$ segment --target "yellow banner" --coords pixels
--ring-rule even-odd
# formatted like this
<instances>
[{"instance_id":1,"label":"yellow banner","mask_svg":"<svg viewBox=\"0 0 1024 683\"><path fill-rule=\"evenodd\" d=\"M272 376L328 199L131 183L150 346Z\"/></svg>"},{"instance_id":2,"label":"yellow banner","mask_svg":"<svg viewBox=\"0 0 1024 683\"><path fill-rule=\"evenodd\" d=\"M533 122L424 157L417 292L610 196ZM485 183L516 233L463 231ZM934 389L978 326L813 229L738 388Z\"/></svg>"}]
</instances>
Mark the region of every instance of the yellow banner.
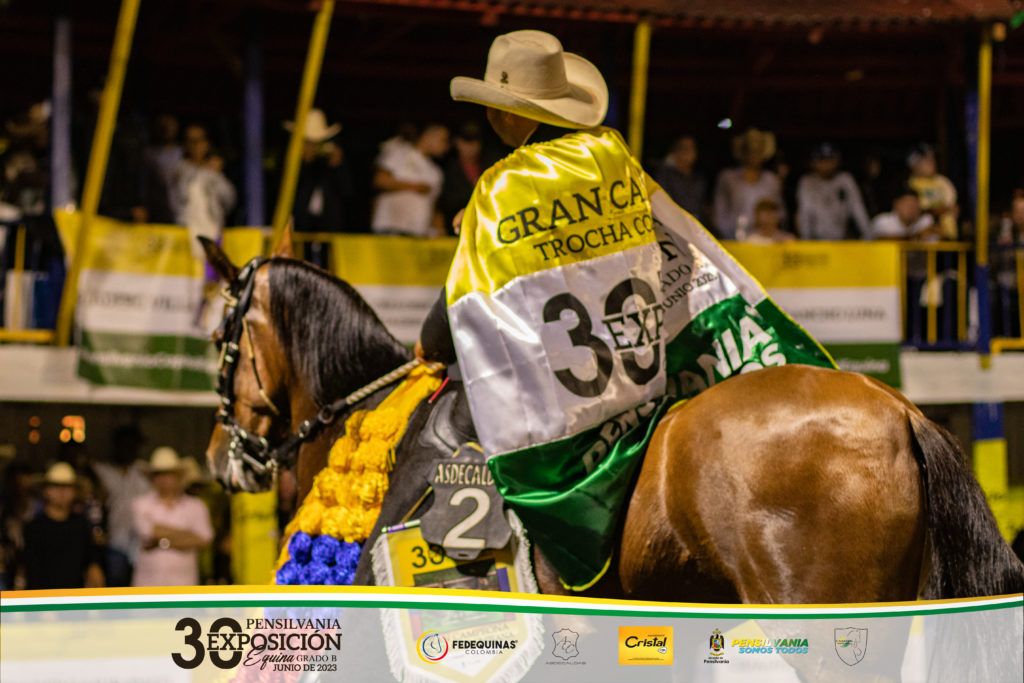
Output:
<instances>
[{"instance_id":1,"label":"yellow banner","mask_svg":"<svg viewBox=\"0 0 1024 683\"><path fill-rule=\"evenodd\" d=\"M739 242L724 243L727 250L766 288L895 287L899 287L900 269L900 254L898 245L886 242L792 242L768 246Z\"/></svg>"}]
</instances>

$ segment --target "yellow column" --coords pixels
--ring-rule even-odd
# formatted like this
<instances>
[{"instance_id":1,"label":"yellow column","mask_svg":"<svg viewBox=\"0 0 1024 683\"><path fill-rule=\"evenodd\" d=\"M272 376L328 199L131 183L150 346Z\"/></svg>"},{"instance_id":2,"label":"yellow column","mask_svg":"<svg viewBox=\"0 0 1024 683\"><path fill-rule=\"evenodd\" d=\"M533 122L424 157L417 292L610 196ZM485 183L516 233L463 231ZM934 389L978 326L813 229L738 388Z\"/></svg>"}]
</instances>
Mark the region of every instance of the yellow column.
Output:
<instances>
[{"instance_id":1,"label":"yellow column","mask_svg":"<svg viewBox=\"0 0 1024 683\"><path fill-rule=\"evenodd\" d=\"M992 30L987 26L983 31L978 60L978 104L977 127L976 182L976 251L978 265L987 266L989 262L989 191L990 169L990 133L992 74Z\"/></svg>"},{"instance_id":2,"label":"yellow column","mask_svg":"<svg viewBox=\"0 0 1024 683\"><path fill-rule=\"evenodd\" d=\"M294 120L294 125L286 154L281 183L273 220L273 238L271 242L272 249L278 244L288 223L293 205L301 156L306 118L311 108L315 95L334 6L334 0L324 0L316 17L308 50Z\"/></svg>"},{"instance_id":3,"label":"yellow column","mask_svg":"<svg viewBox=\"0 0 1024 683\"><path fill-rule=\"evenodd\" d=\"M651 29L650 19L642 19L635 27L630 103L629 136L629 144L634 156L639 159L642 155L642 150L649 64Z\"/></svg>"},{"instance_id":4,"label":"yellow column","mask_svg":"<svg viewBox=\"0 0 1024 683\"><path fill-rule=\"evenodd\" d=\"M130 53L139 8L140 0L122 0L108 72L102 96L86 174L81 207L81 221L73 249L70 268L66 278L59 309L57 325L57 344L67 346L70 342L74 311L77 299L79 277L87 245L90 226L97 212L104 180L112 137L115 129L123 84Z\"/></svg>"}]
</instances>

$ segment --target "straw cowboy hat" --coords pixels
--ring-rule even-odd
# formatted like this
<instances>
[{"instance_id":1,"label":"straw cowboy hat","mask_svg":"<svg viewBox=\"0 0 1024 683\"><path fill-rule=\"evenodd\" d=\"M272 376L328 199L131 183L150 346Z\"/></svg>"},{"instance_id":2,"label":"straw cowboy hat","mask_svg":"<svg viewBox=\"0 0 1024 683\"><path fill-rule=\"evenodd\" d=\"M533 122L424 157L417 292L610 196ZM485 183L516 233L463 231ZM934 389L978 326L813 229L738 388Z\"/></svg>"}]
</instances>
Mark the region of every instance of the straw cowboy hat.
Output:
<instances>
[{"instance_id":1,"label":"straw cowboy hat","mask_svg":"<svg viewBox=\"0 0 1024 683\"><path fill-rule=\"evenodd\" d=\"M587 60L575 54L564 52L561 44L555 36L541 31L521 30L497 37L490 48L484 79L457 77L451 81L450 91L453 100L471 102L513 113L543 123L566 128L587 128L602 124L608 108L608 89L600 71Z\"/></svg>"},{"instance_id":2,"label":"straw cowboy hat","mask_svg":"<svg viewBox=\"0 0 1024 683\"><path fill-rule=\"evenodd\" d=\"M61 486L74 486L77 481L77 476L71 465L65 462L57 462L49 467L43 479L44 485Z\"/></svg>"},{"instance_id":3,"label":"straw cowboy hat","mask_svg":"<svg viewBox=\"0 0 1024 683\"><path fill-rule=\"evenodd\" d=\"M776 140L773 133L752 128L733 138L732 145L733 157L742 162L747 155L748 150L755 153L762 162L773 157L776 152Z\"/></svg>"},{"instance_id":4,"label":"straw cowboy hat","mask_svg":"<svg viewBox=\"0 0 1024 683\"><path fill-rule=\"evenodd\" d=\"M183 462L176 450L169 447L159 447L152 452L148 467L149 474L156 474L170 472L180 472L183 468Z\"/></svg>"},{"instance_id":5,"label":"straw cowboy hat","mask_svg":"<svg viewBox=\"0 0 1024 683\"><path fill-rule=\"evenodd\" d=\"M341 124L337 123L328 126L325 114L321 109L311 109L306 118L303 136L306 141L317 143L325 142L339 133L342 127ZM284 128L290 132L294 129L294 121L287 121L283 123Z\"/></svg>"}]
</instances>

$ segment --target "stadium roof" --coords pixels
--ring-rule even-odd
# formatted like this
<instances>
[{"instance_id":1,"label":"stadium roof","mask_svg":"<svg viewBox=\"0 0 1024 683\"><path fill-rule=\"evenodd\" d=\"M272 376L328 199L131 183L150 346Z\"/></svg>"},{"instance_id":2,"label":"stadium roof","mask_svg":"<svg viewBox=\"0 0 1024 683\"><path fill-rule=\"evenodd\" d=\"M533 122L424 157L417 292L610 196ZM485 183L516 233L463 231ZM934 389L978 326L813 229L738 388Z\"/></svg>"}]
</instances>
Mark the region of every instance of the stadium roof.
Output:
<instances>
[{"instance_id":1,"label":"stadium roof","mask_svg":"<svg viewBox=\"0 0 1024 683\"><path fill-rule=\"evenodd\" d=\"M1022 0L857 0L853 2L849 0L341 0L344 5L379 5L439 9L478 13L485 18L495 19L501 15L607 21L632 22L642 17L651 17L657 24L713 28L751 28L769 26L791 27L821 25L843 25L853 28L898 28L913 24L960 23L1007 19L1016 12L1024 10Z\"/></svg>"}]
</instances>

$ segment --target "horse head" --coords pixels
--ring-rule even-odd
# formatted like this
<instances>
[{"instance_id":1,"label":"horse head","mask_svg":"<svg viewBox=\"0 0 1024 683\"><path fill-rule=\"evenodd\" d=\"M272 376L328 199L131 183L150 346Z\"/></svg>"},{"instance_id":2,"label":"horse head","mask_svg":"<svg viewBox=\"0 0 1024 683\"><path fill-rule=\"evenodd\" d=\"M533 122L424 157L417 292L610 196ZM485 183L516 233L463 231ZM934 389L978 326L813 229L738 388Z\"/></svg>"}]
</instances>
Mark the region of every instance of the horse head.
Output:
<instances>
[{"instance_id":1,"label":"horse head","mask_svg":"<svg viewBox=\"0 0 1024 683\"><path fill-rule=\"evenodd\" d=\"M221 401L207 454L211 470L229 490L256 492L271 489L278 467L320 468L324 463L305 463L301 457L309 445L324 456L341 419L328 426L322 416L327 406L407 361L408 351L392 337L360 295L348 284L310 264L290 257L291 243L287 236L271 258L255 258L241 268L234 265L219 246L207 239L202 242L209 261L225 284L225 317L213 337L219 354L218 391Z\"/></svg>"}]
</instances>

